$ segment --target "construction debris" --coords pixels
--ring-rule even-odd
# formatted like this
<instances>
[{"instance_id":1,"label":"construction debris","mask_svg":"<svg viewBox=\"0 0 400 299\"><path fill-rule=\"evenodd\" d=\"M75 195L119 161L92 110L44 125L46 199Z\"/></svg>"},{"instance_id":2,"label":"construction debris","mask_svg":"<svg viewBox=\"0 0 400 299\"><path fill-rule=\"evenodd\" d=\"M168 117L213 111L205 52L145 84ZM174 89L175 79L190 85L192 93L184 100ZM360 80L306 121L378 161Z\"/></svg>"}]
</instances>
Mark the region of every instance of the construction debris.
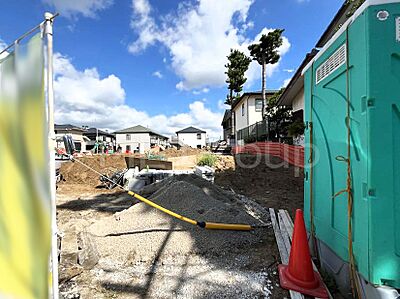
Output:
<instances>
[{"instance_id":1,"label":"construction debris","mask_svg":"<svg viewBox=\"0 0 400 299\"><path fill-rule=\"evenodd\" d=\"M60 171L61 174L65 183L70 184L83 184L88 185L95 186L99 185L99 175L92 171L90 171L85 167L79 163L69 161L61 164ZM91 156L76 158L78 160L89 166L99 172L106 175L110 175L115 172L122 169L126 168L125 160L123 155L97 155L95 156Z\"/></svg>"}]
</instances>

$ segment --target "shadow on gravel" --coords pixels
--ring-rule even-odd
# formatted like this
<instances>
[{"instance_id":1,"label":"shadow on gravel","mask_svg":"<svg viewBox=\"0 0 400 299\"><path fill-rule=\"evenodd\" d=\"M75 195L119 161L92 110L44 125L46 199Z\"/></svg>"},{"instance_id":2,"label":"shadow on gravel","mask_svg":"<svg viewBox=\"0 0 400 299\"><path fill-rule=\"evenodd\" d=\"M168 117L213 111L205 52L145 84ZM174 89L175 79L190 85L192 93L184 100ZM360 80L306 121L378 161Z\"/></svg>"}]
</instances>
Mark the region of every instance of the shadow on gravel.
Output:
<instances>
[{"instance_id":1,"label":"shadow on gravel","mask_svg":"<svg viewBox=\"0 0 400 299\"><path fill-rule=\"evenodd\" d=\"M96 232L97 240L102 246L107 245L103 257L110 260L109 269L98 268L107 273L92 278L111 296L128 293L129 298L163 298L167 297L194 298L264 298L269 290L265 290L268 281L274 286L273 293L269 298L282 298L289 295L277 287L278 280L276 265L277 250L272 229L267 227L249 232L205 230L165 215L146 205L138 205L130 209L137 201L122 191L111 194L99 194L87 199L81 198L57 206L58 209L65 209L73 211L94 210L111 214L122 211L114 217L104 217L91 226ZM196 220L216 222L259 224L246 210L246 204L238 200L234 194L225 191L199 177L181 176L166 183L148 188L141 194L166 208ZM241 171L228 176L240 186L241 179L244 185L248 180ZM120 254L127 260L121 264L114 263L112 258ZM267 187L262 182L255 182L260 190ZM149 257L145 264L141 255ZM224 187L229 190L231 184ZM116 226L111 228L108 224Z\"/></svg>"},{"instance_id":2,"label":"shadow on gravel","mask_svg":"<svg viewBox=\"0 0 400 299\"><path fill-rule=\"evenodd\" d=\"M95 210L100 212L104 212L112 214L122 211L132 206L139 202L124 191L114 193L108 194L100 194L86 198L80 198L58 205L57 204L57 209L61 209L73 211Z\"/></svg>"}]
</instances>

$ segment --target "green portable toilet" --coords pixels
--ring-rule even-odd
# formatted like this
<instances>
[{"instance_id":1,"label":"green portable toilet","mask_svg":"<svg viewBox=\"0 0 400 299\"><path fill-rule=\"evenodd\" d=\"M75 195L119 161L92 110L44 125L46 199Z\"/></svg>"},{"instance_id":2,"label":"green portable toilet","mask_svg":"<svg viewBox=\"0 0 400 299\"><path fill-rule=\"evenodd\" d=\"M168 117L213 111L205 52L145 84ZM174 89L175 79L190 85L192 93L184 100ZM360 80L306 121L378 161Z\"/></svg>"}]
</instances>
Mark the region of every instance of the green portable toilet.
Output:
<instances>
[{"instance_id":1,"label":"green portable toilet","mask_svg":"<svg viewBox=\"0 0 400 299\"><path fill-rule=\"evenodd\" d=\"M339 191L346 189L348 174L348 136L350 140L350 173L353 199L352 228L353 253L357 271L362 281L364 297L390 298L386 295L394 290L385 287L400 288L400 0L367 0L341 28L304 69L306 139L305 154L305 217L308 230L310 230L310 198L312 198L312 213L319 254L323 268L334 276L342 290L348 290L349 276L347 264L349 260L348 231L348 193ZM310 142L313 147L313 159L310 160Z\"/></svg>"}]
</instances>

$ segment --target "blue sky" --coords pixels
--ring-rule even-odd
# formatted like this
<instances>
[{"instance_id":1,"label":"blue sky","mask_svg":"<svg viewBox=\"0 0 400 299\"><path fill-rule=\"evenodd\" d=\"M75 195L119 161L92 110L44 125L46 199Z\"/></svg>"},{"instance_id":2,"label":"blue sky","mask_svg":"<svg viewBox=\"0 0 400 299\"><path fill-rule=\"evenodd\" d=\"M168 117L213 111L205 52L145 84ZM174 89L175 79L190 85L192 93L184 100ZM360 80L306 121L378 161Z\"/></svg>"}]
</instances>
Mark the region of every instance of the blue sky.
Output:
<instances>
[{"instance_id":1,"label":"blue sky","mask_svg":"<svg viewBox=\"0 0 400 299\"><path fill-rule=\"evenodd\" d=\"M55 83L56 99L56 122L94 126L111 130L142 124L167 135L188 125L193 125L206 130L213 139L222 135L220 124L224 108L222 104L227 94L224 72L224 65L230 48L247 49L247 45L258 39L261 33L276 28L285 28L285 41L281 49L282 57L280 63L268 68L267 88L278 89L286 83L303 59L306 53L310 51L343 2L343 0L202 0L195 1L155 0L34 0L3 1L0 13L0 45L9 44L17 37L41 21L45 11L58 11L62 15L56 19L54 30L56 79ZM245 90L260 90L260 67L254 63L248 71Z\"/></svg>"}]
</instances>

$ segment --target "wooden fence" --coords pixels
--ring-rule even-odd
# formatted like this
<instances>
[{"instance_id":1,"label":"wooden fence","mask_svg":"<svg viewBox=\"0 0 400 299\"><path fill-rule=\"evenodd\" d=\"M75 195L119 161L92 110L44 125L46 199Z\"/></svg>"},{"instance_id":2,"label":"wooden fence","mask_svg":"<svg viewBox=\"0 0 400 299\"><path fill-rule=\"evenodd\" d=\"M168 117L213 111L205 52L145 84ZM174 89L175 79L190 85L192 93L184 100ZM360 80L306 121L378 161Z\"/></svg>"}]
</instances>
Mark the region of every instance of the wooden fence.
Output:
<instances>
[{"instance_id":1,"label":"wooden fence","mask_svg":"<svg viewBox=\"0 0 400 299\"><path fill-rule=\"evenodd\" d=\"M253 154L259 154L270 155L278 157L292 165L299 167L304 168L304 147L274 142L256 142L240 146L236 146L233 150L234 154L246 153Z\"/></svg>"}]
</instances>

